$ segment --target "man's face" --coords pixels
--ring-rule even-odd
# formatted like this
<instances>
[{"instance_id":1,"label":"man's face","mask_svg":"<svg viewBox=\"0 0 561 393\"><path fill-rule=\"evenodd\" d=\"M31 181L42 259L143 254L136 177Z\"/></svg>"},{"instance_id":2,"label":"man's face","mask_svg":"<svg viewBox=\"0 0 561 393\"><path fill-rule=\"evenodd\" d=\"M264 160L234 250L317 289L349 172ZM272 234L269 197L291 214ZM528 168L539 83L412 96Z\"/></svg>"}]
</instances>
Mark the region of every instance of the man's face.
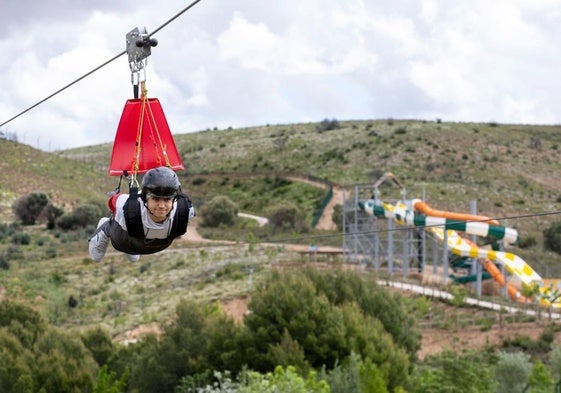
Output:
<instances>
[{"instance_id":1,"label":"man's face","mask_svg":"<svg viewBox=\"0 0 561 393\"><path fill-rule=\"evenodd\" d=\"M167 197L147 196L147 207L149 211L151 218L156 222L163 222L167 217L171 210L173 206L173 197Z\"/></svg>"}]
</instances>

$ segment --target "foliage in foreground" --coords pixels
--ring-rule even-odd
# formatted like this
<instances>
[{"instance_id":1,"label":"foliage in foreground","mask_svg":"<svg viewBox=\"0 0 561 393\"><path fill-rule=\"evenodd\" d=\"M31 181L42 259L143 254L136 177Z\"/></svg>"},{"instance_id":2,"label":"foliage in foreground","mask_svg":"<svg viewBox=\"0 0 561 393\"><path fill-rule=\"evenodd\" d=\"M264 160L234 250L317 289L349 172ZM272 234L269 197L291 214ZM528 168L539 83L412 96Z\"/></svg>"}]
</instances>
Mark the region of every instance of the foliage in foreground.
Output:
<instances>
[{"instance_id":1,"label":"foliage in foreground","mask_svg":"<svg viewBox=\"0 0 561 393\"><path fill-rule=\"evenodd\" d=\"M410 313L401 298L380 287L372 280L347 271L321 272L301 268L296 271L275 271L252 292L251 311L242 324L236 324L224 315L218 303L199 304L185 299L177 306L175 318L163 326L161 335L147 335L138 343L125 346L113 343L107 333L98 328L73 336L47 324L38 313L25 306L8 301L0 302L0 392L76 392L113 393L127 392L212 393L294 392L369 393L463 392L550 391L561 374L561 349L555 346L540 355L540 360L523 353L511 344L505 343L504 352L487 351L460 353L446 351L419 361L414 357L420 343Z\"/></svg>"},{"instance_id":2,"label":"foliage in foreground","mask_svg":"<svg viewBox=\"0 0 561 393\"><path fill-rule=\"evenodd\" d=\"M336 391L371 391L375 392L394 391L407 379L412 355L400 340L395 340L384 324L371 310L380 310L381 302L393 305L391 312L406 314L391 321L413 322L406 317L408 311L382 289L354 274L341 271L336 272L337 281L323 276L334 274L306 271L273 272L268 280L253 293L250 307L252 311L243 324L237 325L224 314L217 303L199 304L185 300L177 306L176 317L164 326L161 335L148 335L138 343L125 346L114 344L103 330L98 328L81 334L81 338L64 334L46 324L37 313L26 307L3 301L0 313L0 338L2 342L4 365L2 369L2 392L39 391L44 386L46 391L117 392L174 392L178 389L206 389L227 382L216 379L216 375L231 375L241 391L257 386L264 390L290 386L277 391L327 391L331 382ZM358 300L358 296L366 292L366 285L371 292L384 291L385 295ZM403 326L394 330L399 337L404 333Z\"/></svg>"}]
</instances>

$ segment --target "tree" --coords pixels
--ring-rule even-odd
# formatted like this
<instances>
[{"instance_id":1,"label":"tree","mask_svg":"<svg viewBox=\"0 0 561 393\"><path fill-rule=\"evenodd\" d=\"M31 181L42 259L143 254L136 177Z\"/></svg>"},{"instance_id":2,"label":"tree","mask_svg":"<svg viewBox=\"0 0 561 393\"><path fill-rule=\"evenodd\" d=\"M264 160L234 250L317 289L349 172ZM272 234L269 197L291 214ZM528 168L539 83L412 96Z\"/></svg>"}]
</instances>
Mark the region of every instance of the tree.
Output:
<instances>
[{"instance_id":1,"label":"tree","mask_svg":"<svg viewBox=\"0 0 561 393\"><path fill-rule=\"evenodd\" d=\"M326 118L320 122L316 127L317 131L320 133L327 131L334 130L341 128L339 121L334 118L332 119L328 119Z\"/></svg>"},{"instance_id":2,"label":"tree","mask_svg":"<svg viewBox=\"0 0 561 393\"><path fill-rule=\"evenodd\" d=\"M39 336L45 332L47 325L38 313L30 308L14 301L5 300L0 303L0 328L5 328L8 332L12 333L25 348L32 349Z\"/></svg>"},{"instance_id":3,"label":"tree","mask_svg":"<svg viewBox=\"0 0 561 393\"><path fill-rule=\"evenodd\" d=\"M12 209L16 217L21 221L23 225L33 225L47 206L49 204L49 200L46 194L42 193L32 193L21 196L20 198L16 199L12 206Z\"/></svg>"},{"instance_id":4,"label":"tree","mask_svg":"<svg viewBox=\"0 0 561 393\"><path fill-rule=\"evenodd\" d=\"M74 391L91 392L93 388L93 383L97 374L97 365L88 351L78 337L63 334L54 328L49 328L38 340L34 350L33 374L37 391L54 392L70 392Z\"/></svg>"},{"instance_id":5,"label":"tree","mask_svg":"<svg viewBox=\"0 0 561 393\"><path fill-rule=\"evenodd\" d=\"M410 382L410 393L423 393L427 392L436 393L490 393L495 392L495 383L489 367L481 365L487 363L481 358L481 354L475 353L460 354L450 351L446 351L425 360L424 365L416 370ZM511 393L517 391L511 389Z\"/></svg>"},{"instance_id":6,"label":"tree","mask_svg":"<svg viewBox=\"0 0 561 393\"><path fill-rule=\"evenodd\" d=\"M0 391L6 393L30 393L34 392L33 385L33 378L31 365L33 359L33 355L29 349L24 348L18 338L4 329L0 329L0 357L2 360L0 363Z\"/></svg>"},{"instance_id":7,"label":"tree","mask_svg":"<svg viewBox=\"0 0 561 393\"><path fill-rule=\"evenodd\" d=\"M267 215L271 225L276 228L286 228L295 230L299 232L307 232L309 229L305 219L305 214L296 204L287 201L283 201L269 208Z\"/></svg>"},{"instance_id":8,"label":"tree","mask_svg":"<svg viewBox=\"0 0 561 393\"><path fill-rule=\"evenodd\" d=\"M91 392L94 378L97 373L97 367L91 355L78 338L62 333L53 327L47 326L39 314L30 308L10 301L1 301L0 306L0 357L0 391L8 393L17 392Z\"/></svg>"},{"instance_id":9,"label":"tree","mask_svg":"<svg viewBox=\"0 0 561 393\"><path fill-rule=\"evenodd\" d=\"M220 224L230 226L234 224L238 213L238 206L226 196L217 196L210 200L202 209L202 220L201 225L205 227L218 227Z\"/></svg>"},{"instance_id":10,"label":"tree","mask_svg":"<svg viewBox=\"0 0 561 393\"><path fill-rule=\"evenodd\" d=\"M329 301L335 305L341 305L347 303L355 302L359 305L361 312L377 319L383 324L385 330L390 333L395 343L406 350L409 354L411 361L415 358L417 352L420 347L420 334L415 327L414 319L400 295L394 295L377 284L375 278L369 277L361 277L352 271L337 271L333 274L326 274L313 269L306 269L299 272L305 275L314 282L315 286L320 293L328 297Z\"/></svg>"},{"instance_id":11,"label":"tree","mask_svg":"<svg viewBox=\"0 0 561 393\"><path fill-rule=\"evenodd\" d=\"M107 365L105 365L100 369L96 383L93 389L93 393L122 393L127 386L128 376L128 371L118 380L114 372L109 371Z\"/></svg>"},{"instance_id":12,"label":"tree","mask_svg":"<svg viewBox=\"0 0 561 393\"><path fill-rule=\"evenodd\" d=\"M550 374L548 370L543 363L538 359L533 365L531 374L528 380L529 392L536 393L547 393L552 392L553 388L553 381Z\"/></svg>"},{"instance_id":13,"label":"tree","mask_svg":"<svg viewBox=\"0 0 561 393\"><path fill-rule=\"evenodd\" d=\"M526 385L532 365L530 358L530 356L522 352L509 353L507 352L502 352L498 354L498 360L495 367L495 378L498 383L497 393L503 393L522 392Z\"/></svg>"},{"instance_id":14,"label":"tree","mask_svg":"<svg viewBox=\"0 0 561 393\"><path fill-rule=\"evenodd\" d=\"M235 346L238 333L233 321L225 316L215 304L198 304L192 301L184 300L176 307L176 318L170 323L164 327L164 331L159 339L152 335L144 339L139 349L139 354L129 361L131 368L130 389L139 393L164 392L172 393L183 377L204 374L209 370L220 370L229 369L234 372L241 369L244 362L235 356L243 351ZM235 370L230 369L231 365Z\"/></svg>"},{"instance_id":15,"label":"tree","mask_svg":"<svg viewBox=\"0 0 561 393\"><path fill-rule=\"evenodd\" d=\"M104 330L98 327L84 333L81 337L82 341L86 347L91 352L94 359L99 366L107 365L113 355L114 351L113 345L110 337Z\"/></svg>"},{"instance_id":16,"label":"tree","mask_svg":"<svg viewBox=\"0 0 561 393\"><path fill-rule=\"evenodd\" d=\"M384 382L389 389L394 388L403 382L407 376L409 364L407 352L396 345L392 337L378 319L363 312L357 304L351 301L339 303L331 301L337 296L327 296L306 274L276 271L254 292L249 308L253 311L244 319L251 339L245 345L245 358L250 368L262 372L272 371L279 356L279 343L286 342L288 336L300 347L311 367L317 369L324 366L330 369L354 352L384 370ZM292 356L299 354L292 349ZM295 348L294 343L288 348ZM335 275L331 273L322 274Z\"/></svg>"}]
</instances>

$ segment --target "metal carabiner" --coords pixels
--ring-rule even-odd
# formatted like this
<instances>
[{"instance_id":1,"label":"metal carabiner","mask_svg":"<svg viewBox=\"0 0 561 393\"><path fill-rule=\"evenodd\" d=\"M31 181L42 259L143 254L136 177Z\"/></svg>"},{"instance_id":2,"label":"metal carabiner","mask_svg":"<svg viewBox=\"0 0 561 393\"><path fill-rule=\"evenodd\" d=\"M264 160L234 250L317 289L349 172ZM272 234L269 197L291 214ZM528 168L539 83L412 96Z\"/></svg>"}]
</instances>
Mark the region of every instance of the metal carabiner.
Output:
<instances>
[{"instance_id":1,"label":"metal carabiner","mask_svg":"<svg viewBox=\"0 0 561 393\"><path fill-rule=\"evenodd\" d=\"M126 34L126 51L128 55L129 66L131 70L131 82L133 86L134 97L138 99L138 85L146 80L146 72L145 70L148 62L147 58L151 55L151 48L157 45L158 43L156 39L150 38L145 27L139 28L137 27Z\"/></svg>"}]
</instances>

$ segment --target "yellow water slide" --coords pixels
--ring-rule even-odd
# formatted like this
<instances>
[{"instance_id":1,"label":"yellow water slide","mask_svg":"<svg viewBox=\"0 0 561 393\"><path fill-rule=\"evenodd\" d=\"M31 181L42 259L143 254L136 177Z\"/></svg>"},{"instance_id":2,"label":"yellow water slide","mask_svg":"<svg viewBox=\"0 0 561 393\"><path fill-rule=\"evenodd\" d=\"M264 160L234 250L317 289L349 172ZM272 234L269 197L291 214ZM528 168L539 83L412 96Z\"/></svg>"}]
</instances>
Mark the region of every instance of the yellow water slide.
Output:
<instances>
[{"instance_id":1,"label":"yellow water slide","mask_svg":"<svg viewBox=\"0 0 561 393\"><path fill-rule=\"evenodd\" d=\"M444 245L445 241L448 249L455 255L477 259L491 275L501 286L505 285L505 278L495 264L503 265L508 272L514 277L516 282L507 284L507 292L512 299L519 301L525 301L519 290L524 286L538 286L541 292L545 293L552 290L552 285L545 285L541 276L536 272L520 257L510 252L500 251L479 247L468 239L462 238L458 232L479 236L486 236L490 234L499 234L508 243L515 243L519 234L513 229L500 226L496 220L483 216L445 211L433 209L425 202L415 198L406 204L401 202L393 205L378 201L371 200L359 203L360 207L367 213L377 216L383 216L389 219L394 219L398 224L422 226ZM561 300L553 304L554 307L561 307ZM541 301L548 306L548 301Z\"/></svg>"},{"instance_id":2,"label":"yellow water slide","mask_svg":"<svg viewBox=\"0 0 561 393\"><path fill-rule=\"evenodd\" d=\"M496 251L488 249L483 249L470 242L469 243L456 232L448 230L448 246L454 254L461 256L475 258L486 258L498 263L503 264L508 271L519 279L523 283L529 286L537 284L542 286L543 280L540 275L533 270L523 259L516 255L509 252ZM413 207L418 211L428 216L436 214L440 217L466 221L487 221L495 223L496 221L484 216L475 216L470 214L466 214L435 210L423 201L418 200L414 200ZM429 228L440 240L444 240L443 230L437 227ZM468 226L465 233L479 235L479 233L471 233ZM494 225L498 226L498 222Z\"/></svg>"}]
</instances>

